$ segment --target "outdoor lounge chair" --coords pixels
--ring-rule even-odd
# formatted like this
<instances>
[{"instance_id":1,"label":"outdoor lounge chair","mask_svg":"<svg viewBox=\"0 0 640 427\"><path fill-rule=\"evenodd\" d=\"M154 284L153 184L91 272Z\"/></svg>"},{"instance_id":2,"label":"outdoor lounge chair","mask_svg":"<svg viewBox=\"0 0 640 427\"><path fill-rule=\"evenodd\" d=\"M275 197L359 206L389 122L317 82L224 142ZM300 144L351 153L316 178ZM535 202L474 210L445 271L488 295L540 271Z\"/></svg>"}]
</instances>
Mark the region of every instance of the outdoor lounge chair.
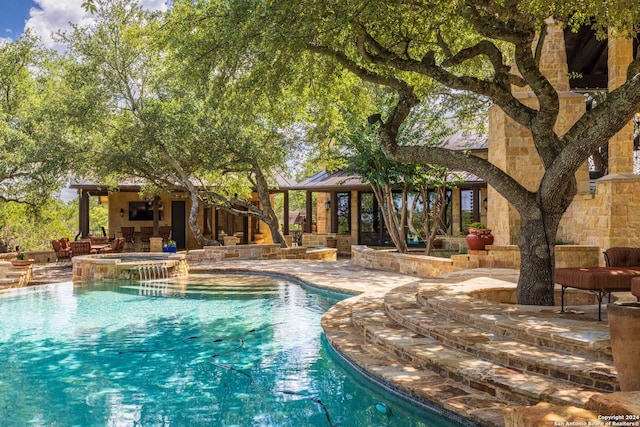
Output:
<instances>
[{"instance_id":1,"label":"outdoor lounge chair","mask_svg":"<svg viewBox=\"0 0 640 427\"><path fill-rule=\"evenodd\" d=\"M123 252L125 244L126 243L124 238L120 237L118 237L111 242L110 246L108 246L98 251L98 253L118 253Z\"/></svg>"},{"instance_id":2,"label":"outdoor lounge chair","mask_svg":"<svg viewBox=\"0 0 640 427\"><path fill-rule=\"evenodd\" d=\"M70 247L64 247L59 238L54 240L52 240L52 244L54 251L56 255L56 262L60 264L61 263L67 262L71 260L72 252Z\"/></svg>"}]
</instances>

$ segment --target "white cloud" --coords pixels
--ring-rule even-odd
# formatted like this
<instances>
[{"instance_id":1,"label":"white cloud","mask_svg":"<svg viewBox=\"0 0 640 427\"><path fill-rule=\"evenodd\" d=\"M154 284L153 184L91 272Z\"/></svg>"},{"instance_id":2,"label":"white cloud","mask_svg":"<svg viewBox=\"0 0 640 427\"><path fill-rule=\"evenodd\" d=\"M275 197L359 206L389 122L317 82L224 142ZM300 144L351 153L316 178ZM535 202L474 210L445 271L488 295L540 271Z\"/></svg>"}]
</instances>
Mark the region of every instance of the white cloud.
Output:
<instances>
[{"instance_id":1,"label":"white cloud","mask_svg":"<svg viewBox=\"0 0 640 427\"><path fill-rule=\"evenodd\" d=\"M86 12L81 6L83 0L34 0L38 7L32 7L29 14L30 16L26 23L26 28L30 28L36 35L40 37L45 47L62 50L63 46L57 43L54 38L54 34L60 31L66 31L70 29L69 23L84 25L91 22L92 16ZM146 9L151 10L166 10L167 8L165 0L140 0L139 4Z\"/></svg>"},{"instance_id":2,"label":"white cloud","mask_svg":"<svg viewBox=\"0 0 640 427\"><path fill-rule=\"evenodd\" d=\"M76 24L82 24L87 22L91 19L81 6L82 0L34 0L38 7L32 7L29 14L30 16L26 23L26 28L30 28L36 35L40 37L43 43L46 47L59 49L63 47L56 43L53 36L57 32L61 30L65 31L69 29L69 22Z\"/></svg>"}]
</instances>

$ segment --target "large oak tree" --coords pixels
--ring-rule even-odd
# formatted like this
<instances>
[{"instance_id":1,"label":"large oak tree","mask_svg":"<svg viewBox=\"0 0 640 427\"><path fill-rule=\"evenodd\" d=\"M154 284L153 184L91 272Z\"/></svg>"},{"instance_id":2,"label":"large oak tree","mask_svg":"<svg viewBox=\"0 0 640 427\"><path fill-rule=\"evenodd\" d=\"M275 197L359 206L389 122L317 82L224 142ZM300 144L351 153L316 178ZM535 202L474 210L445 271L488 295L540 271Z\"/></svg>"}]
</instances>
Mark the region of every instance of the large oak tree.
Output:
<instances>
[{"instance_id":1,"label":"large oak tree","mask_svg":"<svg viewBox=\"0 0 640 427\"><path fill-rule=\"evenodd\" d=\"M192 2L206 20L225 20L248 39L259 39L274 63L308 52L315 54L319 61L332 60L335 66L352 73L363 80L396 90L398 98L394 108L381 119L379 134L383 150L389 157L404 162L433 163L469 171L482 178L510 202L521 215L518 243L521 255L521 272L517 288L518 301L523 304L552 305L553 298L554 244L559 223L577 192L575 173L596 149L604 144L631 120L640 105L640 55L629 65L626 82L608 94L606 100L584 114L563 134L553 131L560 114L559 94L540 69L541 42L545 39L548 18L575 27L591 25L603 35L607 29L623 37L634 34L640 21L640 8L630 8L627 1L531 1L439 0L395 1L347 0L323 1L255 0L242 2ZM398 143L398 130L412 110L431 89L434 81L456 91L467 91L489 99L512 119L530 132L544 168L539 186L531 191L489 161L462 151L416 146L403 146ZM537 109L526 104L511 91L513 86L529 87L538 104ZM322 75L309 73L309 79L322 79Z\"/></svg>"}]
</instances>

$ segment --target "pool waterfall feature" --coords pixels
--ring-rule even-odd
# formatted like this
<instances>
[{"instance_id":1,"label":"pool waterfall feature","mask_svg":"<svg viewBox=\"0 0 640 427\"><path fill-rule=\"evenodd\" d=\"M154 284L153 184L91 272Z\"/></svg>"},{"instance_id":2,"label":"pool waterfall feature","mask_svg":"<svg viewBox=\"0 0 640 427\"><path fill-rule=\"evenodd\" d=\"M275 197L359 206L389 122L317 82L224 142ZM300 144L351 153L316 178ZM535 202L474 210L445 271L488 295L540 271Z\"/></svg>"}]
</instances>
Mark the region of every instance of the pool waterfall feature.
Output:
<instances>
[{"instance_id":1,"label":"pool waterfall feature","mask_svg":"<svg viewBox=\"0 0 640 427\"><path fill-rule=\"evenodd\" d=\"M111 280L147 280L170 279L188 276L188 266L185 254L167 253L153 253L134 253L100 254L72 257L72 282Z\"/></svg>"}]
</instances>

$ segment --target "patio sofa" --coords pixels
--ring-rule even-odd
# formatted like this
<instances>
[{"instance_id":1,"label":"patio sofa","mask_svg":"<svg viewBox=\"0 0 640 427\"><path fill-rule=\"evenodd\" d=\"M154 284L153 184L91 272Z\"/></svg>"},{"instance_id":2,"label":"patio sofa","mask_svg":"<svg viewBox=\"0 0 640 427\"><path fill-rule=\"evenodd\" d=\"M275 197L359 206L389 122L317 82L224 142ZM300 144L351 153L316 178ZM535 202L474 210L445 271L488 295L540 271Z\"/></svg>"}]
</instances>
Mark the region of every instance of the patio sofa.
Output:
<instances>
[{"instance_id":1,"label":"patio sofa","mask_svg":"<svg viewBox=\"0 0 640 427\"><path fill-rule=\"evenodd\" d=\"M608 294L610 299L611 292L631 291L632 279L638 278L634 284L634 295L640 296L640 247L611 247L604 252L606 267L562 268L556 269L554 273L554 282L562 286L561 299L561 312L564 312L564 295L567 287L584 289L594 293L598 299L598 320L601 320L601 306L604 295Z\"/></svg>"}]
</instances>

